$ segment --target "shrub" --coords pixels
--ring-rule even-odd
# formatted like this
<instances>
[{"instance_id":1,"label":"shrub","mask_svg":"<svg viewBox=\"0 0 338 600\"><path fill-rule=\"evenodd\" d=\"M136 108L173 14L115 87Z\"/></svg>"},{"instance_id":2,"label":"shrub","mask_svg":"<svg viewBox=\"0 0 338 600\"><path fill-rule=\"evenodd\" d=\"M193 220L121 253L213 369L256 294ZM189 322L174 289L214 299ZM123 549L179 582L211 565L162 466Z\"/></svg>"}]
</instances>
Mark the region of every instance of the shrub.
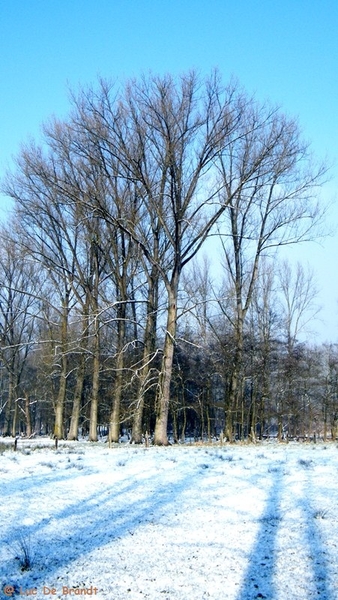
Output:
<instances>
[{"instance_id":1,"label":"shrub","mask_svg":"<svg viewBox=\"0 0 338 600\"><path fill-rule=\"evenodd\" d=\"M20 567L22 571L28 571L32 569L34 562L34 557L31 546L30 539L29 537L20 536L16 544L17 556L15 557L19 562Z\"/></svg>"}]
</instances>

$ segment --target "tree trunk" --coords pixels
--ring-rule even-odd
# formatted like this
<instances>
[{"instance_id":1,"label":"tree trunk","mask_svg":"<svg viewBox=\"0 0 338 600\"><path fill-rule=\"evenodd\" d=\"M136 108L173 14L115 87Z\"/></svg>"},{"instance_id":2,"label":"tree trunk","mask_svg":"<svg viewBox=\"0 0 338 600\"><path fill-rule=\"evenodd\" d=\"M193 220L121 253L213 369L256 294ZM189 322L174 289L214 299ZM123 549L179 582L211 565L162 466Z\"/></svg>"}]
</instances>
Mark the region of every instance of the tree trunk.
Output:
<instances>
[{"instance_id":1,"label":"tree trunk","mask_svg":"<svg viewBox=\"0 0 338 600\"><path fill-rule=\"evenodd\" d=\"M98 440L97 430L98 424L99 383L100 377L100 330L99 307L98 294L99 296L99 281L100 277L99 256L99 251L95 238L92 242L91 251L91 279L92 283L91 288L91 306L93 318L93 334L94 338L93 343L93 364L92 387L92 393L90 409L89 441L94 442ZM96 230L94 234L98 234Z\"/></svg>"},{"instance_id":2,"label":"tree trunk","mask_svg":"<svg viewBox=\"0 0 338 600\"><path fill-rule=\"evenodd\" d=\"M8 371L8 395L6 407L5 412L5 422L3 436L10 436L12 433L12 427L13 423L12 416L12 411L14 399L14 377L13 373L10 368Z\"/></svg>"},{"instance_id":3,"label":"tree trunk","mask_svg":"<svg viewBox=\"0 0 338 600\"><path fill-rule=\"evenodd\" d=\"M69 298L69 294L67 291L64 299L61 318L61 336L60 357L61 367L59 376L60 376L58 395L56 400L55 409L54 437L60 439L64 438L63 416L64 410L64 406L66 395L68 362L67 353L68 315L69 308L68 304Z\"/></svg>"},{"instance_id":4,"label":"tree trunk","mask_svg":"<svg viewBox=\"0 0 338 600\"><path fill-rule=\"evenodd\" d=\"M233 368L230 381L230 387L228 405L226 417L226 429L225 433L228 441L232 442L234 438L234 416L237 412L240 400L243 393L242 389L241 380L243 356L243 321L239 322L235 340L236 346L233 364Z\"/></svg>"},{"instance_id":5,"label":"tree trunk","mask_svg":"<svg viewBox=\"0 0 338 600\"><path fill-rule=\"evenodd\" d=\"M81 341L81 352L77 374L76 385L74 395L70 427L67 438L69 440L78 440L78 432L80 412L81 403L85 374L86 354L88 343L88 329L89 323L88 314L84 314ZM86 306L85 311L87 313L88 309Z\"/></svg>"},{"instance_id":6,"label":"tree trunk","mask_svg":"<svg viewBox=\"0 0 338 600\"><path fill-rule=\"evenodd\" d=\"M116 372L113 389L113 404L110 417L109 430L109 442L118 443L119 441L120 427L120 411L122 395L123 379L124 355L125 332L126 328L125 324L126 314L126 303L122 301L117 312L117 351Z\"/></svg>"},{"instance_id":7,"label":"tree trunk","mask_svg":"<svg viewBox=\"0 0 338 600\"><path fill-rule=\"evenodd\" d=\"M158 298L158 276L157 271L153 268L152 276L150 277L148 294L147 315L144 339L143 365L140 376L136 406L134 414L132 430L131 442L138 444L142 444L142 426L144 406L146 388L151 367L150 362L155 352L156 342L156 328L157 320Z\"/></svg>"},{"instance_id":8,"label":"tree trunk","mask_svg":"<svg viewBox=\"0 0 338 600\"><path fill-rule=\"evenodd\" d=\"M173 437L175 445L177 443L178 443L179 440L178 433L177 416L177 412L175 407L172 411L173 425Z\"/></svg>"},{"instance_id":9,"label":"tree trunk","mask_svg":"<svg viewBox=\"0 0 338 600\"><path fill-rule=\"evenodd\" d=\"M97 316L95 316L94 321L94 329L95 327L94 336L93 361L92 388L92 392L90 408L90 416L89 437L89 441L94 442L98 440L97 432L98 420L98 409L99 387L100 359L100 327Z\"/></svg>"},{"instance_id":10,"label":"tree trunk","mask_svg":"<svg viewBox=\"0 0 338 600\"><path fill-rule=\"evenodd\" d=\"M124 350L120 349L117 359L116 370L116 375L113 388L113 406L110 417L109 428L109 442L117 443L119 442L120 428L120 411L122 394L123 378L123 370L124 358L123 351Z\"/></svg>"},{"instance_id":11,"label":"tree trunk","mask_svg":"<svg viewBox=\"0 0 338 600\"><path fill-rule=\"evenodd\" d=\"M175 344L177 311L177 297L178 277L168 291L169 301L167 320L167 328L165 338L161 371L159 379L157 396L156 401L156 420L154 438L155 445L168 445L167 429L170 398L170 388L172 373Z\"/></svg>"},{"instance_id":12,"label":"tree trunk","mask_svg":"<svg viewBox=\"0 0 338 600\"><path fill-rule=\"evenodd\" d=\"M18 399L15 399L14 402L13 418L12 423L12 437L15 437L16 435L17 426L18 410Z\"/></svg>"},{"instance_id":13,"label":"tree trunk","mask_svg":"<svg viewBox=\"0 0 338 600\"><path fill-rule=\"evenodd\" d=\"M31 419L30 410L29 397L27 393L25 395L25 409L26 429L26 433L27 437L30 437L32 434Z\"/></svg>"},{"instance_id":14,"label":"tree trunk","mask_svg":"<svg viewBox=\"0 0 338 600\"><path fill-rule=\"evenodd\" d=\"M85 366L86 358L83 352L80 357L80 360L77 373L76 385L74 395L70 425L70 426L67 438L69 440L78 440L78 432L80 412L81 402L84 382L85 370Z\"/></svg>"},{"instance_id":15,"label":"tree trunk","mask_svg":"<svg viewBox=\"0 0 338 600\"><path fill-rule=\"evenodd\" d=\"M183 408L183 422L181 431L180 436L181 441L184 443L185 441L185 437L187 421L186 407L184 405Z\"/></svg>"}]
</instances>

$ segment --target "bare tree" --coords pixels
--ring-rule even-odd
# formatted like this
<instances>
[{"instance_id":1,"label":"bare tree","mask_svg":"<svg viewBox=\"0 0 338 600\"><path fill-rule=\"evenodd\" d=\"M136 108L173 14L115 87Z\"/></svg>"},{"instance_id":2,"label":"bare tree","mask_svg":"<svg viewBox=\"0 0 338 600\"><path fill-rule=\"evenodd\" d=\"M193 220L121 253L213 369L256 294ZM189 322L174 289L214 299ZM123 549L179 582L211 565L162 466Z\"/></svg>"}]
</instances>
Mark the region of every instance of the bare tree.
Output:
<instances>
[{"instance_id":1,"label":"bare tree","mask_svg":"<svg viewBox=\"0 0 338 600\"><path fill-rule=\"evenodd\" d=\"M289 261L283 260L276 269L279 285L279 296L281 308L282 328L288 352L291 352L300 335L306 333L321 309L317 303L318 290L316 285L313 271L309 268L305 269L301 263L297 262L293 269Z\"/></svg>"},{"instance_id":2,"label":"bare tree","mask_svg":"<svg viewBox=\"0 0 338 600\"><path fill-rule=\"evenodd\" d=\"M5 415L4 431L5 435L16 435L17 428L18 402L23 371L31 349L35 322L39 304L37 299L41 286L41 272L39 278L37 268L24 254L21 249L12 238L10 232L2 226L1 231L0 279L0 359L8 376L7 397L2 407ZM29 401L26 397L25 405L27 430L30 429Z\"/></svg>"},{"instance_id":3,"label":"bare tree","mask_svg":"<svg viewBox=\"0 0 338 600\"><path fill-rule=\"evenodd\" d=\"M170 388L176 332L178 288L182 269L195 256L224 210L226 205L219 198L220 187L219 178L215 169L215 157L227 146L227 141L234 132L242 113L242 98L233 85L224 90L217 76L213 74L203 86L194 72L183 76L177 83L171 76L157 77L130 82L116 100L105 81L101 86L99 95L86 94L86 116L88 129L95 138L107 176L112 176L112 169L134 183L136 201L138 205L138 218L131 221L127 212L119 216L108 214L105 206L97 204L97 208L104 219L113 219L134 241L141 249L147 261L156 267L165 286L168 302L162 364L157 391L155 438L155 444L168 444L167 427L170 396ZM160 254L161 260L153 254L153 227L147 227L143 218L145 212L150 216L150 224L160 223L160 238L164 251ZM82 99L82 119L84 104Z\"/></svg>"},{"instance_id":4,"label":"bare tree","mask_svg":"<svg viewBox=\"0 0 338 600\"><path fill-rule=\"evenodd\" d=\"M325 169L324 165L315 166L307 146L301 139L297 123L284 116L280 111L251 101L247 106L241 122L227 148L222 154L219 163L219 168L224 184L225 218L220 228L225 266L232 284L235 302L233 320L236 348L233 363L233 371L227 409L226 436L232 440L232 420L241 392L243 344L243 326L252 299L262 256L285 244L293 244L312 239L318 234L318 225L324 212L316 200L318 187L323 180Z\"/></svg>"},{"instance_id":5,"label":"bare tree","mask_svg":"<svg viewBox=\"0 0 338 600\"><path fill-rule=\"evenodd\" d=\"M281 317L280 330L285 349L283 364L282 381L283 392L280 396L278 415L279 426L277 431L281 440L285 413L289 415L288 429L290 434L295 434L292 421L296 423L300 420L300 413L302 409L298 395L299 383L303 378L303 367L306 353L301 344L300 335L306 333L320 310L316 301L318 293L315 282L313 272L308 268L307 270L298 262L293 269L288 261L284 260L276 270L279 284L279 290L280 313Z\"/></svg>"}]
</instances>

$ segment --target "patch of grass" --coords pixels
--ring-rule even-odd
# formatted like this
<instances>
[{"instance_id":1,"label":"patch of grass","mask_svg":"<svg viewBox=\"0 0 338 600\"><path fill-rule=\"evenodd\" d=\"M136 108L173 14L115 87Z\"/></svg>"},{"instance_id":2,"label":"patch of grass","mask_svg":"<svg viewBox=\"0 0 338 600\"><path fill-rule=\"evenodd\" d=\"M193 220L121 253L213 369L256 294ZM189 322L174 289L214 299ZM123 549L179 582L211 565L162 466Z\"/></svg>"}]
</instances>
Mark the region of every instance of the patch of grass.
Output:
<instances>
[{"instance_id":1,"label":"patch of grass","mask_svg":"<svg viewBox=\"0 0 338 600\"><path fill-rule=\"evenodd\" d=\"M55 464L51 462L43 461L45 462L40 462L40 465L44 467L47 467L51 469L55 469Z\"/></svg>"},{"instance_id":2,"label":"patch of grass","mask_svg":"<svg viewBox=\"0 0 338 600\"><path fill-rule=\"evenodd\" d=\"M274 527L278 526L279 522L283 519L282 518L279 514L275 514L271 513L272 514L265 515L259 519L260 522L264 524L270 525L270 526Z\"/></svg>"},{"instance_id":3,"label":"patch of grass","mask_svg":"<svg viewBox=\"0 0 338 600\"><path fill-rule=\"evenodd\" d=\"M84 451L85 450L74 447L64 446L65 452L65 454L72 454L83 455L84 453Z\"/></svg>"},{"instance_id":4,"label":"patch of grass","mask_svg":"<svg viewBox=\"0 0 338 600\"><path fill-rule=\"evenodd\" d=\"M306 469L309 469L313 467L313 463L312 459L305 459L301 458L298 460L298 464L302 467Z\"/></svg>"},{"instance_id":5,"label":"patch of grass","mask_svg":"<svg viewBox=\"0 0 338 600\"><path fill-rule=\"evenodd\" d=\"M268 472L271 473L276 473L280 472L280 467L276 465L275 466L271 466L268 468Z\"/></svg>"},{"instance_id":6,"label":"patch of grass","mask_svg":"<svg viewBox=\"0 0 338 600\"><path fill-rule=\"evenodd\" d=\"M34 556L31 545L29 537L20 536L20 537L16 543L16 555L15 557L19 564L21 571L27 571L31 570L34 564Z\"/></svg>"},{"instance_id":7,"label":"patch of grass","mask_svg":"<svg viewBox=\"0 0 338 600\"><path fill-rule=\"evenodd\" d=\"M315 519L323 519L328 518L329 514L329 510L327 509L318 509L320 510L316 510L313 515Z\"/></svg>"},{"instance_id":8,"label":"patch of grass","mask_svg":"<svg viewBox=\"0 0 338 600\"><path fill-rule=\"evenodd\" d=\"M217 458L223 461L233 462L234 458L232 454L217 454Z\"/></svg>"},{"instance_id":9,"label":"patch of grass","mask_svg":"<svg viewBox=\"0 0 338 600\"><path fill-rule=\"evenodd\" d=\"M9 448L8 444L4 443L5 442L0 442L0 455L2 455L5 451L9 449Z\"/></svg>"}]
</instances>

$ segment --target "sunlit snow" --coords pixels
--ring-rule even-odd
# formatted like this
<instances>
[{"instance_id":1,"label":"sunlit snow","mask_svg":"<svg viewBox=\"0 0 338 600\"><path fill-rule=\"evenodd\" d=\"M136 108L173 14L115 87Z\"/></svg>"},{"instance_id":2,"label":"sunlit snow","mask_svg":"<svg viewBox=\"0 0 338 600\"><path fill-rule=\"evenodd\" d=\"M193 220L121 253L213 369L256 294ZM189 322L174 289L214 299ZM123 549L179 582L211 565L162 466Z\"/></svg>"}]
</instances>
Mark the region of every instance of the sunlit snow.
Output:
<instances>
[{"instance_id":1,"label":"sunlit snow","mask_svg":"<svg viewBox=\"0 0 338 600\"><path fill-rule=\"evenodd\" d=\"M121 445L110 449L103 443L61 443L56 451L51 440L34 440L19 440L17 453L13 451L11 440L0 456L1 488L1 597L71 598L88 596L108 600L142 599L155 600L252 600L258 598L273 600L338 599L338 449L336 444L266 443L260 445L143 447ZM23 564L26 552L29 564Z\"/></svg>"}]
</instances>

